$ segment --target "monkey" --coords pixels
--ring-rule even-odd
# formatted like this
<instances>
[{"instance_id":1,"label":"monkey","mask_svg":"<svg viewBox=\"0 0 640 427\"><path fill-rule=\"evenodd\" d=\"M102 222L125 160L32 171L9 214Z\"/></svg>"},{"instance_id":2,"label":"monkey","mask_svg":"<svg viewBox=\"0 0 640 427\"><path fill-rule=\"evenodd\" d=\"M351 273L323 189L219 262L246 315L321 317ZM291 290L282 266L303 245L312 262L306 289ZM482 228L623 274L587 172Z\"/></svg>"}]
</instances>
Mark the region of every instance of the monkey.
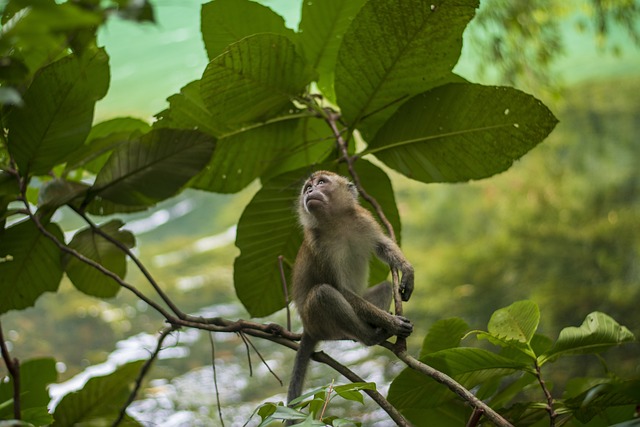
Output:
<instances>
[{"instance_id":1,"label":"monkey","mask_svg":"<svg viewBox=\"0 0 640 427\"><path fill-rule=\"evenodd\" d=\"M289 404L301 394L307 367L318 342L322 340L355 340L369 346L381 343L394 335L405 338L411 334L414 325L406 318L388 313L392 297L392 286L387 280L367 290L370 257L374 254L393 268L397 268L402 274L400 286L402 300L407 301L412 294L414 283L414 270L394 241L384 234L381 227L368 210L359 204L357 187L346 178L332 172L322 170L313 173L304 184L298 200L298 218L304 233L304 238L295 260L292 272L293 299L303 324L303 333L295 360L287 398Z\"/></svg>"}]
</instances>

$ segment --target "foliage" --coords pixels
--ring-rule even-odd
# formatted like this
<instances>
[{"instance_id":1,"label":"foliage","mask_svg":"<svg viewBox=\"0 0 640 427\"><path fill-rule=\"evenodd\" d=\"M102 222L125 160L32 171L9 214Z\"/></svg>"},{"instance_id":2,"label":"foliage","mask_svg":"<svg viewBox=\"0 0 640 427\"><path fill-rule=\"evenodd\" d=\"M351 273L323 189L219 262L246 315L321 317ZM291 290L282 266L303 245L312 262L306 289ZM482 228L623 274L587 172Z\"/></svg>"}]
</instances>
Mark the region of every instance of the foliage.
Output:
<instances>
[{"instance_id":1,"label":"foliage","mask_svg":"<svg viewBox=\"0 0 640 427\"><path fill-rule=\"evenodd\" d=\"M267 316L288 305L279 275L278 257L283 256L287 272L301 236L291 214L300 180L315 167L352 175L374 197L399 235L400 223L390 182L383 168L359 157L371 155L388 167L419 182L460 182L485 178L505 170L548 136L558 121L542 102L516 89L472 84L452 72L462 48L462 34L478 8L477 1L370 0L365 3L345 1L303 2L300 31L290 31L273 11L246 0L218 1L202 6L202 34L210 61L199 80L190 83L168 99L169 105L151 126L127 116L93 125L94 104L106 94L110 81L108 52L96 45L96 28L113 14L138 21L153 20L152 7L146 2L80 0L67 2L10 0L3 10L0 49L2 55L0 177L0 293L10 296L0 302L0 314L29 307L45 292L56 292L64 273L79 291L98 298L112 297L124 286L174 325L208 325L185 315L169 300L142 265L138 265L169 310L124 281L127 257L134 260L135 236L122 229L123 221L106 216L144 211L190 187L213 192L238 192L257 179L262 187L247 206L239 224L236 243L241 252L235 262L234 283L238 297L252 316ZM450 340L428 339L440 351L433 353L423 349L423 359L486 397L495 393L498 380L516 371L539 376L538 367L573 352L590 352L633 339L627 331L605 315L595 313L584 327L564 333L549 351L535 334L538 312L529 302L501 311L482 336L504 347L503 355L479 349L452 348ZM93 378L79 392L67 395L51 415L43 412L42 381L53 381L50 360L41 381L27 382L30 370L20 372L3 345L2 356L10 374L2 389L0 410L35 425L89 423L102 423L121 414L141 362L125 365L106 377ZM587 420L634 394L634 383L599 382L604 397L585 407L587 387L578 387L557 410ZM68 207L87 225L68 240L53 214ZM519 422L529 416L531 407L504 407L512 398L503 394L497 407ZM355 390L370 388L363 384L335 387L336 395L357 400ZM441 387L425 400L437 398L436 410L446 410L448 391ZM307 407L315 414L329 392L319 391ZM388 274L380 265L372 265L372 279L378 280ZM401 399L393 402L410 416L412 408ZM217 24L222 15L226 19L223 31ZM22 396L22 390L33 395L33 402ZM24 387L18 392L8 390L9 386ZM123 423L135 425L127 416Z\"/></svg>"},{"instance_id":2,"label":"foliage","mask_svg":"<svg viewBox=\"0 0 640 427\"><path fill-rule=\"evenodd\" d=\"M517 302L493 312L486 331L467 331L468 327L461 318L441 319L432 326L423 343L420 359L427 364L453 377L469 389L477 389L476 394L518 426L538 425L549 416L559 425L579 425L598 419L608 424L625 420L632 416L640 389L638 380L624 380L610 372L601 377L575 378L560 398L541 403L542 397L550 391L542 376L542 367L561 358L581 354L597 354L609 348L636 340L630 331L605 314L598 312L590 313L581 326L564 328L555 341L537 333L540 312L536 304L526 300ZM463 426L472 414L470 408L461 405L457 396L433 380L407 368L392 382L388 399L405 414L414 425ZM470 335L491 342L499 351L489 351L482 348L461 346L461 341Z\"/></svg>"}]
</instances>

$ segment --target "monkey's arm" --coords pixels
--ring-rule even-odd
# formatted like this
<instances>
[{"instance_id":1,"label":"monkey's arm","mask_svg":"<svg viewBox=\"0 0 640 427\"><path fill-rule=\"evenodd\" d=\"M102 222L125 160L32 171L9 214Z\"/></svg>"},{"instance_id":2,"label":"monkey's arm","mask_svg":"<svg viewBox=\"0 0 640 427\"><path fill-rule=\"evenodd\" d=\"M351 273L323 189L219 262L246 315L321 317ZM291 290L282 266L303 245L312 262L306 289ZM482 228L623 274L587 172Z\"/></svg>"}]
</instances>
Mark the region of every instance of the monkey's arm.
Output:
<instances>
[{"instance_id":1,"label":"monkey's arm","mask_svg":"<svg viewBox=\"0 0 640 427\"><path fill-rule=\"evenodd\" d=\"M383 235L377 243L375 249L376 254L379 258L387 263L393 268L398 269L402 274L400 285L401 296L403 301L408 301L413 291L414 285L414 270L411 264L409 263L396 243L388 237Z\"/></svg>"}]
</instances>

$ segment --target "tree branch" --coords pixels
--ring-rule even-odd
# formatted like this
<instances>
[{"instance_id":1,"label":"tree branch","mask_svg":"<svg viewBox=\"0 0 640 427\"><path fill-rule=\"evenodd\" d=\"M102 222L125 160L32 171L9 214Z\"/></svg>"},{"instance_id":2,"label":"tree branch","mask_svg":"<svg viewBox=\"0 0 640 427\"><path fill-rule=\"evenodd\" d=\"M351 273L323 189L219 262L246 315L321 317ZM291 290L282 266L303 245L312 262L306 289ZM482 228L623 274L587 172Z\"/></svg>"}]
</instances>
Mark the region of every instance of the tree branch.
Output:
<instances>
[{"instance_id":1,"label":"tree branch","mask_svg":"<svg viewBox=\"0 0 640 427\"><path fill-rule=\"evenodd\" d=\"M389 343L382 343L384 347L394 352L398 358L404 362L409 367L423 374L448 387L449 389L471 405L475 409L483 411L486 418L487 418L499 427L514 427L510 423L495 411L479 399L472 393L452 378L445 374L419 361L410 355L405 351L396 352L394 346Z\"/></svg>"},{"instance_id":2,"label":"tree branch","mask_svg":"<svg viewBox=\"0 0 640 427\"><path fill-rule=\"evenodd\" d=\"M19 420L21 419L21 404L20 395L21 397L20 366L18 358L12 358L6 345L5 339L3 333L2 326L0 323L0 351L10 377L12 381L13 395L13 414L14 419Z\"/></svg>"},{"instance_id":3,"label":"tree branch","mask_svg":"<svg viewBox=\"0 0 640 427\"><path fill-rule=\"evenodd\" d=\"M554 408L554 400L541 374L541 368L539 364L535 360L535 375L542 389L546 399L547 403L546 408L545 408L549 415L550 423L549 422L550 427L555 427L556 423L556 419L558 415Z\"/></svg>"},{"instance_id":4,"label":"tree branch","mask_svg":"<svg viewBox=\"0 0 640 427\"><path fill-rule=\"evenodd\" d=\"M145 377L148 373L153 363L157 358L162 349L162 345L167 336L172 332L179 328L175 326L170 326L163 329L160 333L155 350L153 352L149 358L142 367L138 376L134 387L127 400L121 409L117 418L112 425L112 427L117 427L123 420L126 414L126 410L130 404L134 401Z\"/></svg>"}]
</instances>

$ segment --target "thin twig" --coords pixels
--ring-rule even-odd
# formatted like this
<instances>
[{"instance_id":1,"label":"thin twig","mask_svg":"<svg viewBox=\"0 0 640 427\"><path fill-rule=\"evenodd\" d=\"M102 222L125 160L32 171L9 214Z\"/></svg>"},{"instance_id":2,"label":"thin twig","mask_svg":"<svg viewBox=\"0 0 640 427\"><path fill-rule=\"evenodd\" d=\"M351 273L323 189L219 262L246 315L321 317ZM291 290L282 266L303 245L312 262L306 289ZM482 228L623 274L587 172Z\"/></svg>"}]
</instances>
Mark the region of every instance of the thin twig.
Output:
<instances>
[{"instance_id":1,"label":"thin twig","mask_svg":"<svg viewBox=\"0 0 640 427\"><path fill-rule=\"evenodd\" d=\"M112 236L106 233L95 224L86 214L86 213L72 206L71 207L90 227L94 232L110 242L117 247L131 259L138 268L160 297L176 316L183 319L186 315L179 309L162 289L145 266L144 265L127 246Z\"/></svg>"},{"instance_id":2,"label":"thin twig","mask_svg":"<svg viewBox=\"0 0 640 427\"><path fill-rule=\"evenodd\" d=\"M162 348L162 344L168 335L179 328L175 326L170 326L165 328L161 331L155 348L153 352L142 367L136 380L135 385L127 400L121 409L117 418L112 425L112 427L117 427L123 420L126 414L126 410L135 399L142 385L143 380L148 373L153 363L157 358Z\"/></svg>"},{"instance_id":3,"label":"thin twig","mask_svg":"<svg viewBox=\"0 0 640 427\"><path fill-rule=\"evenodd\" d=\"M13 392L13 417L17 420L21 420L21 402L20 395L21 397L20 366L18 358L12 358L6 345L1 324L0 325L0 351L10 377L11 377Z\"/></svg>"},{"instance_id":4,"label":"thin twig","mask_svg":"<svg viewBox=\"0 0 640 427\"><path fill-rule=\"evenodd\" d=\"M253 372L252 363L248 339L242 331L239 331L238 334L244 343L247 356L249 371L249 376L251 377L253 376Z\"/></svg>"},{"instance_id":5,"label":"thin twig","mask_svg":"<svg viewBox=\"0 0 640 427\"><path fill-rule=\"evenodd\" d=\"M211 358L213 374L213 379L216 397L219 419L222 426L224 427L224 423L223 418L220 401L220 395L218 387L216 367L215 360L215 346L213 338L213 333L208 333L211 347Z\"/></svg>"},{"instance_id":6,"label":"thin twig","mask_svg":"<svg viewBox=\"0 0 640 427\"><path fill-rule=\"evenodd\" d=\"M253 343L249 338L245 336L244 338L253 349L256 353L262 362L263 364L273 376L274 376L281 386L285 385L284 384L282 380L279 377L270 367L264 358L256 347Z\"/></svg>"},{"instance_id":7,"label":"thin twig","mask_svg":"<svg viewBox=\"0 0 640 427\"><path fill-rule=\"evenodd\" d=\"M541 374L541 368L539 364L535 360L535 374L538 381L542 389L544 394L547 401L546 410L549 415L550 422L549 427L555 427L556 423L556 419L558 415L554 408L554 400Z\"/></svg>"},{"instance_id":8,"label":"thin twig","mask_svg":"<svg viewBox=\"0 0 640 427\"><path fill-rule=\"evenodd\" d=\"M319 416L318 419L321 420L324 418L324 415L327 407L330 400L331 395L333 391L334 384L334 380L332 379L331 383L327 391L323 407Z\"/></svg>"},{"instance_id":9,"label":"thin twig","mask_svg":"<svg viewBox=\"0 0 640 427\"><path fill-rule=\"evenodd\" d=\"M278 262L281 279L281 283L282 283L285 300L286 315L287 323L287 329L291 331L291 320L289 304L290 300L289 299L287 282L285 276L283 262L284 258L281 254L278 257Z\"/></svg>"},{"instance_id":10,"label":"thin twig","mask_svg":"<svg viewBox=\"0 0 640 427\"><path fill-rule=\"evenodd\" d=\"M485 411L479 408L474 408L473 412L471 416L466 425L466 427L475 427L478 425L481 418Z\"/></svg>"}]
</instances>

